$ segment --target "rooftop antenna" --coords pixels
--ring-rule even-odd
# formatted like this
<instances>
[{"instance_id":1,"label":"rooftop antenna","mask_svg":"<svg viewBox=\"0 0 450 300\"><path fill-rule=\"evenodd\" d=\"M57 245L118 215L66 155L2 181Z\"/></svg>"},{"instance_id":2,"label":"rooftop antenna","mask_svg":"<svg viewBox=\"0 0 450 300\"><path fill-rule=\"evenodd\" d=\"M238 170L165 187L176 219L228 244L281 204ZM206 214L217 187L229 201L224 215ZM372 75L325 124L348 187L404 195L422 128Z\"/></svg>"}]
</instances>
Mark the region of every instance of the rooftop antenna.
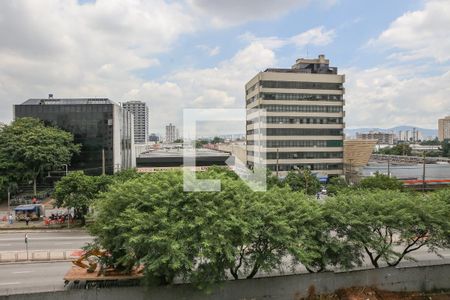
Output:
<instances>
[{"instance_id":1,"label":"rooftop antenna","mask_svg":"<svg viewBox=\"0 0 450 300\"><path fill-rule=\"evenodd\" d=\"M306 48L306 58L310 57L309 56L309 47L307 43Z\"/></svg>"}]
</instances>

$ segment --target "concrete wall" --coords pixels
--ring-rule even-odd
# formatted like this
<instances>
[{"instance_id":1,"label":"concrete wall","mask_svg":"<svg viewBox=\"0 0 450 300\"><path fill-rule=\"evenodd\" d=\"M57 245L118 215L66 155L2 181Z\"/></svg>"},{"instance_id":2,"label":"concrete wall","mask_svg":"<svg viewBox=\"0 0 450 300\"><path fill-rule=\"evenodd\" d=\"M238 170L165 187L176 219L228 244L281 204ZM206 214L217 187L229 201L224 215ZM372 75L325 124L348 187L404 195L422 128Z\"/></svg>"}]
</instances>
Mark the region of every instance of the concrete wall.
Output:
<instances>
[{"instance_id":1,"label":"concrete wall","mask_svg":"<svg viewBox=\"0 0 450 300\"><path fill-rule=\"evenodd\" d=\"M188 300L218 299L223 300L230 299L263 299L292 300L307 296L309 288L313 286L317 294L330 293L338 289L359 286L369 286L391 291L428 291L440 289L450 289L450 263L441 265L397 268L390 267L384 268L335 273L331 272L315 274L304 274L270 277L247 280L229 281L219 285L209 294L196 290L187 284L183 284L152 288L136 287L109 288L95 289L75 289L62 291L4 296L0 296L0 300L29 300L58 299L73 300L77 299L100 300L130 299L137 300L143 299Z\"/></svg>"}]
</instances>

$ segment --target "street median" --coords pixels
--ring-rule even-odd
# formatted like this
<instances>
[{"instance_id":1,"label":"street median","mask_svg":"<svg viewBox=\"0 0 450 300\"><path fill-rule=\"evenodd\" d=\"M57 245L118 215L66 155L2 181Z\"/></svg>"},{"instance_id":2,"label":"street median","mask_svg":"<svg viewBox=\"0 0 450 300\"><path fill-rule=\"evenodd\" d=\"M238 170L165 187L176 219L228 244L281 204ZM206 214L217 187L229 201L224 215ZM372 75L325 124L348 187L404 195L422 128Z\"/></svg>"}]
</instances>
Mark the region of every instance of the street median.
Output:
<instances>
[{"instance_id":1,"label":"street median","mask_svg":"<svg viewBox=\"0 0 450 300\"><path fill-rule=\"evenodd\" d=\"M28 262L61 261L65 261L69 260L78 259L81 255L83 251L79 249L72 250L35 250L23 251L0 251L0 263L9 263Z\"/></svg>"}]
</instances>

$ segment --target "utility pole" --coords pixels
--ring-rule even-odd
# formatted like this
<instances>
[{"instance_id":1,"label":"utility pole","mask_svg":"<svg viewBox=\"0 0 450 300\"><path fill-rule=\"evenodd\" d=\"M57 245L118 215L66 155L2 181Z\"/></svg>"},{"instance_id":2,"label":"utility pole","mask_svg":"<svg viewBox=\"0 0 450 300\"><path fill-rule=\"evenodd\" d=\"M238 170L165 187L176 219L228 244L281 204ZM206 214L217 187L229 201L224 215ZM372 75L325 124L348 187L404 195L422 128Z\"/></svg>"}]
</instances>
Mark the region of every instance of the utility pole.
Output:
<instances>
[{"instance_id":1,"label":"utility pole","mask_svg":"<svg viewBox=\"0 0 450 300\"><path fill-rule=\"evenodd\" d=\"M423 168L422 181L423 179L422 191L425 192L425 180L426 170L425 155L425 151L423 151Z\"/></svg>"},{"instance_id":2,"label":"utility pole","mask_svg":"<svg viewBox=\"0 0 450 300\"><path fill-rule=\"evenodd\" d=\"M388 156L388 159L387 172L388 177L390 178L390 156Z\"/></svg>"},{"instance_id":3,"label":"utility pole","mask_svg":"<svg viewBox=\"0 0 450 300\"><path fill-rule=\"evenodd\" d=\"M276 175L278 179L279 173L279 148L277 148L276 157Z\"/></svg>"},{"instance_id":4,"label":"utility pole","mask_svg":"<svg viewBox=\"0 0 450 300\"><path fill-rule=\"evenodd\" d=\"M352 182L352 160L354 159L349 159L349 170L348 183L351 184Z\"/></svg>"},{"instance_id":5,"label":"utility pole","mask_svg":"<svg viewBox=\"0 0 450 300\"><path fill-rule=\"evenodd\" d=\"M28 233L26 233L25 236L26 253L27 257L27 261L29 260L28 245Z\"/></svg>"},{"instance_id":6,"label":"utility pole","mask_svg":"<svg viewBox=\"0 0 450 300\"><path fill-rule=\"evenodd\" d=\"M8 184L7 193L8 207L8 211L10 210L11 194L10 190L10 186Z\"/></svg>"},{"instance_id":7,"label":"utility pole","mask_svg":"<svg viewBox=\"0 0 450 300\"><path fill-rule=\"evenodd\" d=\"M105 151L103 147L102 152L102 175L105 175Z\"/></svg>"}]
</instances>

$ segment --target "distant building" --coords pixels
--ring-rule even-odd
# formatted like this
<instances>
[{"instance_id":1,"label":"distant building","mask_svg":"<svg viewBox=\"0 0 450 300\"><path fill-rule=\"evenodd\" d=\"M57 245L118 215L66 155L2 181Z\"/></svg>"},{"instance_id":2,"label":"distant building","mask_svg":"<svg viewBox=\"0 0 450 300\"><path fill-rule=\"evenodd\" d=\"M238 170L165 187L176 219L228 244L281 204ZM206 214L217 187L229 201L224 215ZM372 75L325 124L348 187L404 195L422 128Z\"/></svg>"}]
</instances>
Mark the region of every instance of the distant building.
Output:
<instances>
[{"instance_id":1,"label":"distant building","mask_svg":"<svg viewBox=\"0 0 450 300\"><path fill-rule=\"evenodd\" d=\"M131 112L134 116L134 137L135 143L140 144L148 142L149 126L149 111L147 106L145 102L139 101L129 101L122 104L123 108Z\"/></svg>"},{"instance_id":2,"label":"distant building","mask_svg":"<svg viewBox=\"0 0 450 300\"><path fill-rule=\"evenodd\" d=\"M111 174L117 171L135 167L135 160L133 130L133 115L116 103L106 98L81 98L57 99L50 95L48 99L30 99L19 105L14 105L14 118L31 117L40 119L49 124L54 125L73 134L76 142L82 145L81 152L73 157L70 166L71 170L84 170L86 174L96 175L102 173L103 160L102 150L104 150L105 164L105 173Z\"/></svg>"},{"instance_id":3,"label":"distant building","mask_svg":"<svg viewBox=\"0 0 450 300\"><path fill-rule=\"evenodd\" d=\"M394 143L394 136L396 136L392 133L376 132L371 132L367 133L356 133L356 137L357 139L366 140L375 140L379 141L376 143L381 144L386 144L393 145Z\"/></svg>"},{"instance_id":4,"label":"distant building","mask_svg":"<svg viewBox=\"0 0 450 300\"><path fill-rule=\"evenodd\" d=\"M445 118L441 119L438 120L438 137L439 141L443 141L449 139L450 139L450 116L446 116Z\"/></svg>"},{"instance_id":5,"label":"distant building","mask_svg":"<svg viewBox=\"0 0 450 300\"><path fill-rule=\"evenodd\" d=\"M176 126L171 123L170 124L166 126L165 131L166 129L165 142L169 143L173 143L174 141L178 139L178 134L177 136L178 130L177 132Z\"/></svg>"},{"instance_id":6,"label":"distant building","mask_svg":"<svg viewBox=\"0 0 450 300\"><path fill-rule=\"evenodd\" d=\"M343 175L343 170L344 108L344 87L345 75L338 74L337 68L329 66L329 60L322 54L316 59L298 59L292 68L270 68L255 75L245 86L246 94L247 122L246 134L247 148L247 164L251 167L258 161L264 162L270 170L285 173L290 170L298 168L308 168L315 173L327 175ZM266 120L259 119L259 112L254 109L265 109L267 116ZM257 150L266 154L265 159L254 156Z\"/></svg>"},{"instance_id":7,"label":"distant building","mask_svg":"<svg viewBox=\"0 0 450 300\"><path fill-rule=\"evenodd\" d=\"M158 142L159 140L159 136L154 133L151 133L148 139L150 142Z\"/></svg>"}]
</instances>

